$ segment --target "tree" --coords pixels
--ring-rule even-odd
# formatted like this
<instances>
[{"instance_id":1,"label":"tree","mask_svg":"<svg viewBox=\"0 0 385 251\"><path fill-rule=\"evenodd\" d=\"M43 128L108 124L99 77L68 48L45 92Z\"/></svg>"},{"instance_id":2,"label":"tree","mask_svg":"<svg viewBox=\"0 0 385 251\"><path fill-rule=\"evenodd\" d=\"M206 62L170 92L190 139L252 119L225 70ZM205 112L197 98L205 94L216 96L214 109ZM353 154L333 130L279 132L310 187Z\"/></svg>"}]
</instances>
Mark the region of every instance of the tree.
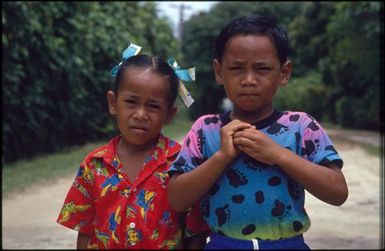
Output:
<instances>
[{"instance_id":1,"label":"tree","mask_svg":"<svg viewBox=\"0 0 385 251\"><path fill-rule=\"evenodd\" d=\"M107 108L106 91L112 88L113 80L110 71L121 59L121 53L131 42L141 45L144 53L167 55L177 50L178 44L173 38L171 29L166 20L157 17L155 3L121 2L3 2L2 16L3 88L3 161L11 161L45 152L53 152L66 146L104 139L114 133L113 120L111 120Z\"/></svg>"},{"instance_id":2,"label":"tree","mask_svg":"<svg viewBox=\"0 0 385 251\"><path fill-rule=\"evenodd\" d=\"M300 9L301 4L286 2L222 2L213 6L211 10L207 13L200 13L194 16L184 24L182 51L184 55L185 65L196 66L196 82L188 86L196 102L191 106L189 110L191 118L195 119L203 114L220 111L221 103L224 97L224 91L222 86L216 85L212 68L213 52L213 48L216 37L224 26L232 20L240 16L256 14L265 14L277 17L280 24L284 29L287 29L289 22L296 16Z\"/></svg>"}]
</instances>

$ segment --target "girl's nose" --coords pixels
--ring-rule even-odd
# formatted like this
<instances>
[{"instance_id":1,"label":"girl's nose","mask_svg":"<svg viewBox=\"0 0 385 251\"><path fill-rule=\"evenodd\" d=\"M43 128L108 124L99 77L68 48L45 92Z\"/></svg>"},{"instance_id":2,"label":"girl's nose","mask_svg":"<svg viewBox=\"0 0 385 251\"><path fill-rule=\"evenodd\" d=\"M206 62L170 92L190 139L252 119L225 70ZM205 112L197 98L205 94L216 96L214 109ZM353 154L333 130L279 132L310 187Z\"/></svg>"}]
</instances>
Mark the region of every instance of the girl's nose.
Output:
<instances>
[{"instance_id":1,"label":"girl's nose","mask_svg":"<svg viewBox=\"0 0 385 251\"><path fill-rule=\"evenodd\" d=\"M134 116L137 119L141 119L139 120L146 119L148 118L146 111L147 110L143 107L138 107L138 108L135 113Z\"/></svg>"}]
</instances>

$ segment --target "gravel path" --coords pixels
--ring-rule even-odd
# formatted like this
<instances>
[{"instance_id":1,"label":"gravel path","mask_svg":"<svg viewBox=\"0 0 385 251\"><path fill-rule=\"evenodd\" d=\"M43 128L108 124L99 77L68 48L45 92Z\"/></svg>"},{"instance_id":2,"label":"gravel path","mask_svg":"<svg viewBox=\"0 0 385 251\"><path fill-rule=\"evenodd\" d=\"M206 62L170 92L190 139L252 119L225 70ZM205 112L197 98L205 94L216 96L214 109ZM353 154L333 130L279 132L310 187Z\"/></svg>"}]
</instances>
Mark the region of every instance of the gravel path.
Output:
<instances>
[{"instance_id":1,"label":"gravel path","mask_svg":"<svg viewBox=\"0 0 385 251\"><path fill-rule=\"evenodd\" d=\"M380 214L383 204L380 188L382 162L380 157L370 155L362 148L354 142L358 141L378 145L380 141L379 135L374 133L364 134L353 133L345 135L338 131L329 132L345 164L343 170L348 183L350 193L347 202L339 207L332 206L322 202L307 193L306 208L312 222L312 226L305 234L305 238L312 249L378 249L383 246L383 239L379 234L383 234ZM74 170L74 175L41 185L32 187L22 194L13 195L2 199L2 249L75 249L77 232L66 228L55 222L66 194L77 170Z\"/></svg>"}]
</instances>

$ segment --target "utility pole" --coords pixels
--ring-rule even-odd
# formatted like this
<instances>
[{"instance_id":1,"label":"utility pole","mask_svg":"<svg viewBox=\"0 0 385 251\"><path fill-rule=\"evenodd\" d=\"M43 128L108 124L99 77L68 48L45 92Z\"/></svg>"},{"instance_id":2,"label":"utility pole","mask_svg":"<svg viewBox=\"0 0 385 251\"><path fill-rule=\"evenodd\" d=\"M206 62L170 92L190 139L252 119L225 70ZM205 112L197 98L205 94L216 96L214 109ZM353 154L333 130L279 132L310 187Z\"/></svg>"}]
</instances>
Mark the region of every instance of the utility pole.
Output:
<instances>
[{"instance_id":1,"label":"utility pole","mask_svg":"<svg viewBox=\"0 0 385 251\"><path fill-rule=\"evenodd\" d=\"M178 30L177 37L182 40L183 28L184 17L185 11L186 10L192 9L192 7L187 5L186 4L182 2L181 4L171 4L171 7L178 8L179 8L179 15Z\"/></svg>"}]
</instances>

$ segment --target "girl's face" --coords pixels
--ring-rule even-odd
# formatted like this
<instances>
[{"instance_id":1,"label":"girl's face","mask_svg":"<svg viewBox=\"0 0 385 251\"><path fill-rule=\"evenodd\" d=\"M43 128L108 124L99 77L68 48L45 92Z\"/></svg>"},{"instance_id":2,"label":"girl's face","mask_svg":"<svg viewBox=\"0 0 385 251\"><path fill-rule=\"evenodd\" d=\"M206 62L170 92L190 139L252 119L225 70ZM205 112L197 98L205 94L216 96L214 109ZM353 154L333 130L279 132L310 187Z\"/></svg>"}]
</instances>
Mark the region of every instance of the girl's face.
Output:
<instances>
[{"instance_id":1,"label":"girl's face","mask_svg":"<svg viewBox=\"0 0 385 251\"><path fill-rule=\"evenodd\" d=\"M109 110L111 114L116 116L117 124L125 144L128 146L150 146L156 144L163 125L169 123L175 114L177 109L174 105L171 109L168 102L169 85L168 78L155 73L149 68L144 69L135 67L130 67L124 72L117 94L110 90L107 94L109 106Z\"/></svg>"},{"instance_id":2,"label":"girl's face","mask_svg":"<svg viewBox=\"0 0 385 251\"><path fill-rule=\"evenodd\" d=\"M281 67L275 46L272 43L269 37L265 36L251 35L241 35L231 38L227 43L221 64L217 59L213 63L217 84L223 84L228 98L234 103L234 110L232 114L233 118L240 118L254 120L270 115L272 111L272 102L275 94L279 87L287 84L291 71L291 62L287 61L284 66Z\"/></svg>"}]
</instances>

